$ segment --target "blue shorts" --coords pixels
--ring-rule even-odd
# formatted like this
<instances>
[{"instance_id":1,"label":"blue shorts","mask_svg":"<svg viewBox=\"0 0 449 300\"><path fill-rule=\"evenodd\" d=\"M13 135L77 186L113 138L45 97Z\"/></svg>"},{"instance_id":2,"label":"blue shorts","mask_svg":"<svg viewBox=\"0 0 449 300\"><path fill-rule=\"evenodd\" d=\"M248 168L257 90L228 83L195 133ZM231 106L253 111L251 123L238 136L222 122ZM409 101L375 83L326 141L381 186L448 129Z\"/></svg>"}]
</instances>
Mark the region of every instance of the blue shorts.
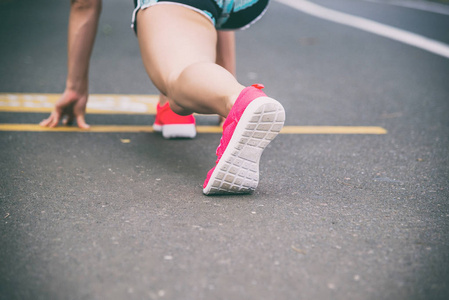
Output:
<instances>
[{"instance_id":1,"label":"blue shorts","mask_svg":"<svg viewBox=\"0 0 449 300\"><path fill-rule=\"evenodd\" d=\"M132 19L132 28L136 31L136 15L139 10L147 8L158 3L167 3L185 6L202 14L210 20L217 30L225 30L242 29L248 27L256 21L263 15L267 8L269 0L134 0L135 8Z\"/></svg>"}]
</instances>

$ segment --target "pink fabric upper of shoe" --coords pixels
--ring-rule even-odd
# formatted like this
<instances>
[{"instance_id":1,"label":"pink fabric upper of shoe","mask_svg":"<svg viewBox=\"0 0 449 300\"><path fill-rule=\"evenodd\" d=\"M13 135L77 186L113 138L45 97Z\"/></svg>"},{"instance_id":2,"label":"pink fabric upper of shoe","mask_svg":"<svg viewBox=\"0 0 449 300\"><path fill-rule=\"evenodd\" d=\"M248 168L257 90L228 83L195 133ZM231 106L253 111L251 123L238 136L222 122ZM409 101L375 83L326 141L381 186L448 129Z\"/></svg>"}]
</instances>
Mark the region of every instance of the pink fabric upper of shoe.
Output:
<instances>
[{"instance_id":1,"label":"pink fabric upper of shoe","mask_svg":"<svg viewBox=\"0 0 449 300\"><path fill-rule=\"evenodd\" d=\"M168 101L165 105L161 106L158 103L157 107L157 111L156 118L154 124L157 125L183 124L195 124L195 119L193 115L183 116L179 115L172 111L170 107Z\"/></svg>"},{"instance_id":2,"label":"pink fabric upper of shoe","mask_svg":"<svg viewBox=\"0 0 449 300\"><path fill-rule=\"evenodd\" d=\"M264 97L267 95L261 90L265 87L261 84L255 84L242 90L232 108L225 121L223 125L223 133L221 138L220 143L216 151L217 158L216 163L217 165L229 143L231 139L237 125L247 106L255 99L259 97ZM206 187L213 172L215 168L214 166L208 173L205 181L202 188Z\"/></svg>"}]
</instances>

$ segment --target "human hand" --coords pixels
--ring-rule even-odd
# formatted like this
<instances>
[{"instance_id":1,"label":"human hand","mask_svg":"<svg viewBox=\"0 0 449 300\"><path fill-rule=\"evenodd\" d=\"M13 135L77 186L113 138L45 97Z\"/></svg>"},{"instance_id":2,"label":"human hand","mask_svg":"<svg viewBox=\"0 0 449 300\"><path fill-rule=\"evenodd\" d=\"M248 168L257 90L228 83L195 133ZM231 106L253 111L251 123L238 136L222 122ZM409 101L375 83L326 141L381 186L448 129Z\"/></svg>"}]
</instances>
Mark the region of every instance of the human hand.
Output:
<instances>
[{"instance_id":1,"label":"human hand","mask_svg":"<svg viewBox=\"0 0 449 300\"><path fill-rule=\"evenodd\" d=\"M78 127L84 129L89 129L90 127L85 121L85 114L88 97L87 93L85 94L80 94L75 92L71 90L66 89L62 95L56 103L50 116L46 119L40 122L40 126L53 128L57 126L62 119L63 125L71 125L75 119L76 120Z\"/></svg>"}]
</instances>

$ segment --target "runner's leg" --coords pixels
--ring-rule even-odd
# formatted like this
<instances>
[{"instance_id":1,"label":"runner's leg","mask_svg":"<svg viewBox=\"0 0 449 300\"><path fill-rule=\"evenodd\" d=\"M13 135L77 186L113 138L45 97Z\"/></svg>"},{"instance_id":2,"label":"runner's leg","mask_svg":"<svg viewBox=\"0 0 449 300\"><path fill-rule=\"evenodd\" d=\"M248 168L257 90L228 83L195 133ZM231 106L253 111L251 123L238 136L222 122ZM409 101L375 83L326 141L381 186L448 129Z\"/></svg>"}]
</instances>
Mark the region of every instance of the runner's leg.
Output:
<instances>
[{"instance_id":1,"label":"runner's leg","mask_svg":"<svg viewBox=\"0 0 449 300\"><path fill-rule=\"evenodd\" d=\"M237 97L244 87L236 81L235 77L224 68L216 64L216 53L217 33L211 22L204 16L186 7L170 4L159 4L138 12L137 18L138 30L138 37L143 63L151 79L158 89L170 99L170 105L175 112L183 115L193 113L217 114L226 117Z\"/></svg>"}]
</instances>

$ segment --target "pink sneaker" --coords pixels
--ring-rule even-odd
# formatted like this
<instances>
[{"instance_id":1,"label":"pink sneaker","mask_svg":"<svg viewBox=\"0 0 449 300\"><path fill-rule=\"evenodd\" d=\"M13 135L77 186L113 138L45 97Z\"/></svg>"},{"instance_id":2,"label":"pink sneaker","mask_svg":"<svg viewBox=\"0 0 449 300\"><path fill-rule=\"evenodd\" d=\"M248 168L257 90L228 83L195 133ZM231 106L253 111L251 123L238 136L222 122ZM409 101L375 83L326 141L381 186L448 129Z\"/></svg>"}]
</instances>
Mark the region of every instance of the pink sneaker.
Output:
<instances>
[{"instance_id":1,"label":"pink sneaker","mask_svg":"<svg viewBox=\"0 0 449 300\"><path fill-rule=\"evenodd\" d=\"M163 137L167 139L174 138L193 138L196 136L195 119L193 115L183 116L177 114L172 111L170 107L168 102L163 106L157 105L157 110L156 117L155 121L153 125L153 130L156 132L162 132Z\"/></svg>"},{"instance_id":2,"label":"pink sneaker","mask_svg":"<svg viewBox=\"0 0 449 300\"><path fill-rule=\"evenodd\" d=\"M259 177L259 164L260 158L264 149L277 135L283 127L285 119L285 112L283 106L277 101L271 98L267 97L265 93L261 91L264 85L254 85L244 89L240 94L225 121L223 127L223 134L216 152L217 156L216 166L209 171L203 186L203 192L205 195L237 193L252 193L258 185Z\"/></svg>"}]
</instances>

